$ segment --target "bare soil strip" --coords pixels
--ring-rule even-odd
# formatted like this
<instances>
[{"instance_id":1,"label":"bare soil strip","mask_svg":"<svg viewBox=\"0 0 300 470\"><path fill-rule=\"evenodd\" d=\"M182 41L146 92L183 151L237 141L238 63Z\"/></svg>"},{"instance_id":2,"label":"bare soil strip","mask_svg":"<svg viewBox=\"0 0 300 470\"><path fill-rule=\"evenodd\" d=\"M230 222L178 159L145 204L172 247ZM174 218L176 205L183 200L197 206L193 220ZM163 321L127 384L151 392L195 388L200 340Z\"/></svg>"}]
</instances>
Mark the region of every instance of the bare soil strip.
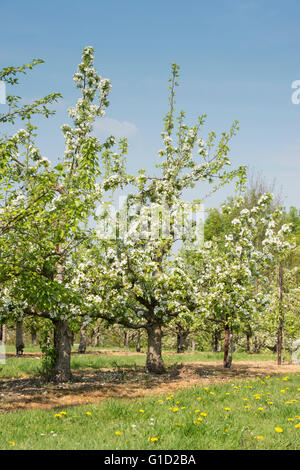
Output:
<instances>
[{"instance_id":1,"label":"bare soil strip","mask_svg":"<svg viewBox=\"0 0 300 470\"><path fill-rule=\"evenodd\" d=\"M31 409L48 409L63 408L70 406L97 403L110 398L124 398L128 399L152 395L164 395L186 387L201 386L229 382L236 382L243 379L261 377L268 375L285 375L293 373L300 373L300 365L286 364L280 367L273 361L264 361L260 362L249 361L245 362L238 362L232 365L231 369L224 369L219 362L199 362L175 365L169 367L166 374L160 375L148 374L143 367L110 369L84 370L74 371L72 382L60 385L47 384L40 378L29 377L12 379L0 379L0 413L4 412Z\"/></svg>"}]
</instances>

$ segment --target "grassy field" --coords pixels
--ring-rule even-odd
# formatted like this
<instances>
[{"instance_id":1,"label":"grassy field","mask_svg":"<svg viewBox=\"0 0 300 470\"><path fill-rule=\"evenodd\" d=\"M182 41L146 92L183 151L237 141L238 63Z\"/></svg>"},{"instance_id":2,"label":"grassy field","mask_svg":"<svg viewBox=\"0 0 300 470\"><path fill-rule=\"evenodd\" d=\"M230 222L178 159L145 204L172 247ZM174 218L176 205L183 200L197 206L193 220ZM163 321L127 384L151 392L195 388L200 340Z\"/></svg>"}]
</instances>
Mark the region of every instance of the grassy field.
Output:
<instances>
[{"instance_id":1,"label":"grassy field","mask_svg":"<svg viewBox=\"0 0 300 470\"><path fill-rule=\"evenodd\" d=\"M120 355L116 354L111 355L107 354L101 354L73 355L71 361L71 366L73 370L86 369L91 368L95 369L102 368L131 368L145 366L145 354L134 354L134 351L129 355L124 355L120 350ZM0 378L9 378L26 376L30 375L39 374L41 366L41 357L21 357L11 356L6 358L6 364L0 364ZM163 356L166 365L173 365L177 363L200 362L209 362L214 361L222 363L223 353L199 352L189 352L182 354L175 354L167 351ZM234 356L234 361L254 361L275 360L276 356L270 353L260 354L249 354L242 352L237 352ZM36 348L26 348L25 352L37 353L40 349ZM14 352L14 348L11 347L11 351L9 347L7 352Z\"/></svg>"},{"instance_id":2,"label":"grassy field","mask_svg":"<svg viewBox=\"0 0 300 470\"><path fill-rule=\"evenodd\" d=\"M174 449L178 450L221 449L300 449L300 373L288 376L266 377L262 379L247 380L215 386L186 388L170 395L133 400L117 399L104 401L99 404L46 411L40 410L4 413L0 415L0 449L120 449Z\"/></svg>"}]
</instances>

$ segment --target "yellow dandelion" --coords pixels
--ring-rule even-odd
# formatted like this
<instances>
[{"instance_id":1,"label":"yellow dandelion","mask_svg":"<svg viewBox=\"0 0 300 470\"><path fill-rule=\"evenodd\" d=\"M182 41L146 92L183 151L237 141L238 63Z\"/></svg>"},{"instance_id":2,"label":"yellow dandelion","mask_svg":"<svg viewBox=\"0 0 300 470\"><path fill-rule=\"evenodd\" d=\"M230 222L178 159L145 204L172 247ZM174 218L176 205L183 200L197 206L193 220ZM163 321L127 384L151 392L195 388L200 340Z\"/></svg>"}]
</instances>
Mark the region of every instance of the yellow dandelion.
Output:
<instances>
[{"instance_id":1,"label":"yellow dandelion","mask_svg":"<svg viewBox=\"0 0 300 470\"><path fill-rule=\"evenodd\" d=\"M87 415L89 416L93 414L89 411L87 411L86 414Z\"/></svg>"},{"instance_id":2,"label":"yellow dandelion","mask_svg":"<svg viewBox=\"0 0 300 470\"><path fill-rule=\"evenodd\" d=\"M120 434L121 436L121 432L120 431L116 431L115 434L119 436Z\"/></svg>"},{"instance_id":3,"label":"yellow dandelion","mask_svg":"<svg viewBox=\"0 0 300 470\"><path fill-rule=\"evenodd\" d=\"M228 407L227 407L223 409L225 409L225 411L230 411L232 409Z\"/></svg>"},{"instance_id":4,"label":"yellow dandelion","mask_svg":"<svg viewBox=\"0 0 300 470\"><path fill-rule=\"evenodd\" d=\"M208 414L203 412L199 414L202 414L200 415L206 417L207 415Z\"/></svg>"},{"instance_id":5,"label":"yellow dandelion","mask_svg":"<svg viewBox=\"0 0 300 470\"><path fill-rule=\"evenodd\" d=\"M150 440L150 442L154 442L158 441L158 437L151 437Z\"/></svg>"},{"instance_id":6,"label":"yellow dandelion","mask_svg":"<svg viewBox=\"0 0 300 470\"><path fill-rule=\"evenodd\" d=\"M283 431L284 430L280 427L275 427L275 431L278 433L282 433Z\"/></svg>"},{"instance_id":7,"label":"yellow dandelion","mask_svg":"<svg viewBox=\"0 0 300 470\"><path fill-rule=\"evenodd\" d=\"M297 428L300 428L300 423L298 423L293 427Z\"/></svg>"},{"instance_id":8,"label":"yellow dandelion","mask_svg":"<svg viewBox=\"0 0 300 470\"><path fill-rule=\"evenodd\" d=\"M142 409L139 410L140 413L144 413L144 410Z\"/></svg>"},{"instance_id":9,"label":"yellow dandelion","mask_svg":"<svg viewBox=\"0 0 300 470\"><path fill-rule=\"evenodd\" d=\"M15 442L14 441L10 441L9 443L11 446L15 446Z\"/></svg>"},{"instance_id":10,"label":"yellow dandelion","mask_svg":"<svg viewBox=\"0 0 300 470\"><path fill-rule=\"evenodd\" d=\"M261 440L265 438L261 435L257 436L256 435L256 439L257 439Z\"/></svg>"}]
</instances>

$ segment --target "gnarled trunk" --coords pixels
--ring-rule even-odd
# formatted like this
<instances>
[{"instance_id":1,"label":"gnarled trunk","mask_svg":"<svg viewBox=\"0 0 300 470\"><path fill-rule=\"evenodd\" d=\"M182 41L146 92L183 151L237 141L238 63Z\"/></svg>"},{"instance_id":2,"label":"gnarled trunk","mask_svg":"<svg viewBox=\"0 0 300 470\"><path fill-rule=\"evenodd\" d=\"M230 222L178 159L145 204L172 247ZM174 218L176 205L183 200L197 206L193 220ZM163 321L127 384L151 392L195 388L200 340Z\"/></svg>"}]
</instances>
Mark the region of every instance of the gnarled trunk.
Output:
<instances>
[{"instance_id":1,"label":"gnarled trunk","mask_svg":"<svg viewBox=\"0 0 300 470\"><path fill-rule=\"evenodd\" d=\"M80 333L80 341L78 349L78 353L83 354L86 352L87 338L87 326L83 323L81 324Z\"/></svg>"},{"instance_id":2,"label":"gnarled trunk","mask_svg":"<svg viewBox=\"0 0 300 470\"><path fill-rule=\"evenodd\" d=\"M130 340L129 336L129 332L126 328L124 331L124 339L123 344L125 349L126 347L128 350L129 346L129 340Z\"/></svg>"},{"instance_id":3,"label":"gnarled trunk","mask_svg":"<svg viewBox=\"0 0 300 470\"><path fill-rule=\"evenodd\" d=\"M100 328L101 327L97 326L96 327L92 329L91 335L89 340L89 344L94 347L99 347L100 345Z\"/></svg>"},{"instance_id":4,"label":"gnarled trunk","mask_svg":"<svg viewBox=\"0 0 300 470\"><path fill-rule=\"evenodd\" d=\"M141 350L141 333L139 329L136 336L136 352L140 352Z\"/></svg>"},{"instance_id":5,"label":"gnarled trunk","mask_svg":"<svg viewBox=\"0 0 300 470\"><path fill-rule=\"evenodd\" d=\"M67 320L57 320L53 322L54 324L54 346L56 355L53 367L51 373L50 377L51 381L57 383L61 383L69 381L72 378L71 371L70 361L71 357L71 346L72 336L68 324Z\"/></svg>"},{"instance_id":6,"label":"gnarled trunk","mask_svg":"<svg viewBox=\"0 0 300 470\"><path fill-rule=\"evenodd\" d=\"M0 342L1 340L4 345L6 342L6 325L4 324L1 325L0 326Z\"/></svg>"},{"instance_id":7,"label":"gnarled trunk","mask_svg":"<svg viewBox=\"0 0 300 470\"><path fill-rule=\"evenodd\" d=\"M162 357L162 335L161 326L156 323L152 323L147 326L148 342L147 352L146 367L148 371L157 374L161 374L166 372Z\"/></svg>"},{"instance_id":8,"label":"gnarled trunk","mask_svg":"<svg viewBox=\"0 0 300 470\"><path fill-rule=\"evenodd\" d=\"M184 353L187 348L187 343L189 332L188 330L184 330L183 328L178 327L177 330L177 353L180 354L180 353Z\"/></svg>"},{"instance_id":9,"label":"gnarled trunk","mask_svg":"<svg viewBox=\"0 0 300 470\"><path fill-rule=\"evenodd\" d=\"M211 346L211 351L213 352L217 352L219 351L219 347L220 333L219 331L215 331L212 333Z\"/></svg>"},{"instance_id":10,"label":"gnarled trunk","mask_svg":"<svg viewBox=\"0 0 300 470\"><path fill-rule=\"evenodd\" d=\"M19 355L23 355L24 346L23 335L23 320L19 320L16 324L16 354Z\"/></svg>"}]
</instances>

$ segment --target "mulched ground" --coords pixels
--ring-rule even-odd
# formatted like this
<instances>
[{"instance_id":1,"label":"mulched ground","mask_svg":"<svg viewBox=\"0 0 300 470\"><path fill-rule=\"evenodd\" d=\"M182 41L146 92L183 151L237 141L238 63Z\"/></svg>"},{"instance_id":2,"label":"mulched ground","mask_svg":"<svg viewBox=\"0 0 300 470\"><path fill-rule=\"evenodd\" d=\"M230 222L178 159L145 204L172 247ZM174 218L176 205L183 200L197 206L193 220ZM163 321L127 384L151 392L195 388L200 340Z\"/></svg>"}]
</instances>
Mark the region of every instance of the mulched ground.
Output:
<instances>
[{"instance_id":1,"label":"mulched ground","mask_svg":"<svg viewBox=\"0 0 300 470\"><path fill-rule=\"evenodd\" d=\"M279 366L273 361L252 362L248 361L233 363L231 369L223 369L221 362L200 362L181 364L169 367L166 374L160 375L148 374L143 367L122 368L114 369L90 369L74 371L72 382L60 385L47 384L42 379L30 377L0 380L0 412L33 409L51 409L100 402L105 399L112 398L135 398L150 395L164 395L185 387L198 386L228 382L235 382L242 379L282 374L300 373L300 365L286 364ZM107 351L108 355L114 353L120 355L120 351Z\"/></svg>"}]
</instances>

